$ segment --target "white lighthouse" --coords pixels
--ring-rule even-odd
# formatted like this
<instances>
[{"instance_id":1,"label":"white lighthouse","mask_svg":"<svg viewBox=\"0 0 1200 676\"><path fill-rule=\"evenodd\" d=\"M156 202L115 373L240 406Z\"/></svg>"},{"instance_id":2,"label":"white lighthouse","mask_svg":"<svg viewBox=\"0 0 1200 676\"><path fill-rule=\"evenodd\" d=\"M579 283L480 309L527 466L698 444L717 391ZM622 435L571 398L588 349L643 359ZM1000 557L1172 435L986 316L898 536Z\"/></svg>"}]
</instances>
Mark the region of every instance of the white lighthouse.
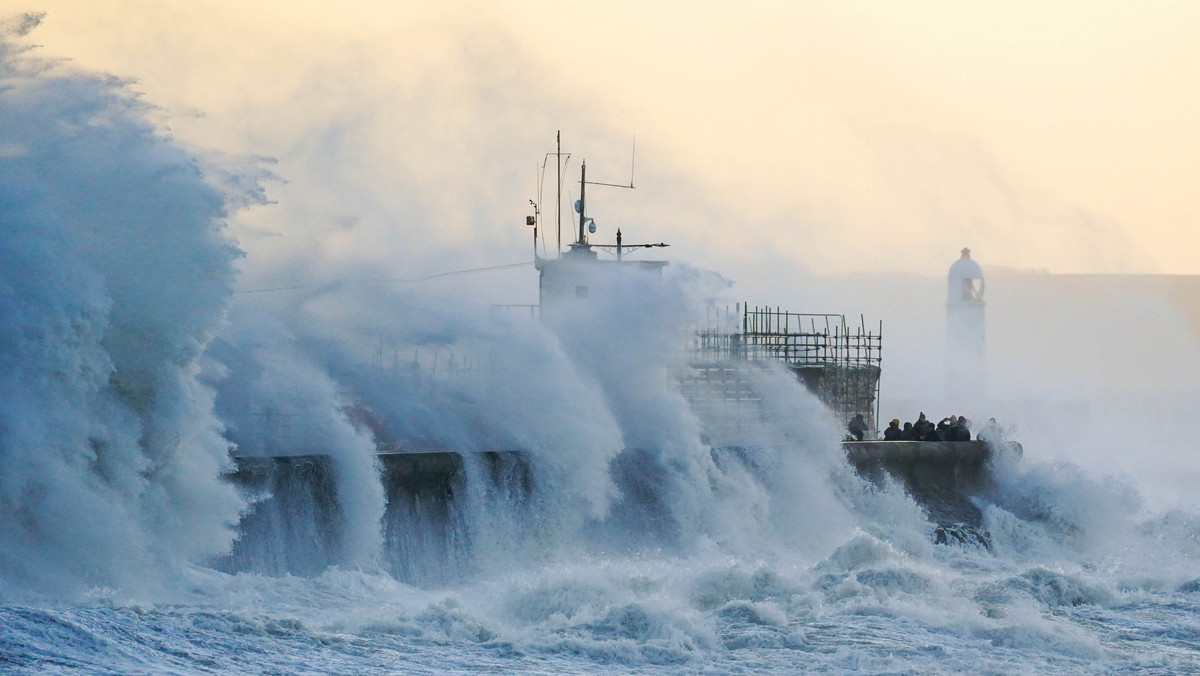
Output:
<instances>
[{"instance_id":1,"label":"white lighthouse","mask_svg":"<svg viewBox=\"0 0 1200 676\"><path fill-rule=\"evenodd\" d=\"M951 265L948 275L948 291L946 321L946 361L947 395L952 403L969 405L977 403L984 396L985 382L985 324L984 279L982 270L978 263L971 258L969 249L963 248L959 259Z\"/></svg>"}]
</instances>

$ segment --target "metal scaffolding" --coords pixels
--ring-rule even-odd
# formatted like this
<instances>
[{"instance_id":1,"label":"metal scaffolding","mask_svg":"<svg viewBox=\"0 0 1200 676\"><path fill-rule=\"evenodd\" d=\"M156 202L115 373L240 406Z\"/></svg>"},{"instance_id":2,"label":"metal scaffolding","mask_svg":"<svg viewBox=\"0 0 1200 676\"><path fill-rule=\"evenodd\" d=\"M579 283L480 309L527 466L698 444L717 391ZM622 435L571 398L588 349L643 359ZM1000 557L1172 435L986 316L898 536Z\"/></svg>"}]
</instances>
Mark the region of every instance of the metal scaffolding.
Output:
<instances>
[{"instance_id":1,"label":"metal scaffolding","mask_svg":"<svg viewBox=\"0 0 1200 676\"><path fill-rule=\"evenodd\" d=\"M882 324L875 330L868 329L862 316L858 327L850 328L844 315L795 313L773 308L737 304L731 313L729 308L709 310L705 325L695 332L689 351L688 360L692 373L685 378L685 394L701 393L704 399L727 398L736 402L750 399L743 370L765 362L779 362L791 371L836 414L847 421L856 414L863 414L870 429L877 429L879 382L882 345Z\"/></svg>"}]
</instances>

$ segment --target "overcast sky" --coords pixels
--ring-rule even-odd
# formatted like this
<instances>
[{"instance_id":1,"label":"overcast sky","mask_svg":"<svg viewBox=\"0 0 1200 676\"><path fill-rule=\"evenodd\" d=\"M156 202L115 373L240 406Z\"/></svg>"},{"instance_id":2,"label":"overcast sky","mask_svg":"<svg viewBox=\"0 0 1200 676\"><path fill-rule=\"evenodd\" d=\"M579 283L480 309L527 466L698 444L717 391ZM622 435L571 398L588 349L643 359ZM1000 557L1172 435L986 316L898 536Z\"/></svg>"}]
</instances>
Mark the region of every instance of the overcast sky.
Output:
<instances>
[{"instance_id":1,"label":"overcast sky","mask_svg":"<svg viewBox=\"0 0 1200 676\"><path fill-rule=\"evenodd\" d=\"M915 2L565 3L383 2L211 2L0 0L5 14L45 10L44 23L28 37L41 56L71 58L72 66L129 78L176 138L206 153L274 159L268 168L282 179L267 187L276 204L239 215L234 229L249 253L248 278L269 269L275 274L301 251L335 271L366 263L420 274L460 266L512 263L528 255L527 200L537 198L537 168L561 127L574 181L582 158L597 181L627 182L636 137L635 191L595 190L588 199L604 240L621 226L628 241L670 241L673 257L718 270L754 289L756 275L885 271L940 275L966 245L988 269L1011 268L1071 272L1200 273L1196 252L1200 166L1200 5L1189 2ZM552 179L542 197L544 211L552 211Z\"/></svg>"}]
</instances>

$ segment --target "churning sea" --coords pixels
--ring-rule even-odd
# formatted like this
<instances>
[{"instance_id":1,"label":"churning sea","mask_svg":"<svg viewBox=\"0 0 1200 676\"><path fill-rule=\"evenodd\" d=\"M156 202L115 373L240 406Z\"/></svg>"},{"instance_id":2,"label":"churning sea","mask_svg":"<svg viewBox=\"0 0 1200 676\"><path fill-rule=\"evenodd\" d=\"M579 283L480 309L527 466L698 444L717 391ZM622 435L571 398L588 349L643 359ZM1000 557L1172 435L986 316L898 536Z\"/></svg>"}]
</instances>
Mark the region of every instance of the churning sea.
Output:
<instances>
[{"instance_id":1,"label":"churning sea","mask_svg":"<svg viewBox=\"0 0 1200 676\"><path fill-rule=\"evenodd\" d=\"M1200 673L1200 514L1188 507L1146 509L1136 486L1039 459L1055 455L1028 437L1022 463L998 468L995 489L977 499L988 544L934 545L934 524L897 486L864 483L843 462L837 423L787 373L761 373L766 411L745 431L758 454L752 467L715 461L705 427L663 375L698 278L683 270L652 285L621 280L619 308L596 300L591 317L563 317L557 326L484 326L475 317L433 312L402 288L361 294L327 285L285 298L237 293L238 265L266 265L243 252L226 227L242 207L266 199L253 173L187 153L147 119L147 107L120 82L31 59L17 43L29 24L8 24L0 38L0 674L29 674L862 673L867 674ZM231 565L229 555L256 500L228 480L231 444L243 452L324 453L334 459L339 551L300 574ZM381 533L388 495L373 460L374 440L347 413L351 404L370 410L399 437L432 439L449 447L522 448L531 457L532 492L517 499L481 479L447 505L413 504L405 521L389 525L405 546L391 547ZM396 345L467 351L486 342L489 383L435 400L421 387L398 388L359 367L384 335ZM640 468L657 476L650 512L611 475L622 448L649 449ZM309 533L302 529L275 547L304 564Z\"/></svg>"},{"instance_id":2,"label":"churning sea","mask_svg":"<svg viewBox=\"0 0 1200 676\"><path fill-rule=\"evenodd\" d=\"M1072 550L1020 551L1045 526L1011 521L992 552L945 546L906 550L866 533L853 534L820 561L802 562L779 553L767 559L721 553L720 548L686 557L650 556L625 559L562 556L517 569L492 570L443 588L422 590L383 575L332 569L312 578L229 575L198 567L183 571L180 588L164 599L131 599L111 590L95 589L71 601L9 596L0 612L0 669L6 673L185 674L222 673L291 674L527 673L1191 673L1200 667L1200 581L1175 568L1169 549L1195 547L1195 520L1178 515L1144 524L1118 549L1091 557Z\"/></svg>"}]
</instances>

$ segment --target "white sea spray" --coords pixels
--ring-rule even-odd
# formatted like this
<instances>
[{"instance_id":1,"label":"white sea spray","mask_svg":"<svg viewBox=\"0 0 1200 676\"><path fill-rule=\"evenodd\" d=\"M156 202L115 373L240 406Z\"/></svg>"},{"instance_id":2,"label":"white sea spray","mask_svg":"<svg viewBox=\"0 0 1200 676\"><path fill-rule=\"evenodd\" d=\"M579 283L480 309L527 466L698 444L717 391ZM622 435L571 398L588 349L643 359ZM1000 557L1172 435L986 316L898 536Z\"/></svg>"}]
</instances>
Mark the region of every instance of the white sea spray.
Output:
<instances>
[{"instance_id":1,"label":"white sea spray","mask_svg":"<svg viewBox=\"0 0 1200 676\"><path fill-rule=\"evenodd\" d=\"M145 586L153 583L162 565L201 559L227 547L243 504L231 486L218 479L229 449L212 409L212 393L196 380L198 358L220 323L233 286L233 262L239 251L223 233L225 197L205 182L196 162L144 120L146 107L118 81L27 61L9 42L11 34L0 37L0 148L0 198L5 222L0 247L0 359L5 364L0 379L0 453L2 457L0 554L6 574L42 588L75 588L93 585ZM17 28L27 31L39 17L30 17Z\"/></svg>"}]
</instances>

